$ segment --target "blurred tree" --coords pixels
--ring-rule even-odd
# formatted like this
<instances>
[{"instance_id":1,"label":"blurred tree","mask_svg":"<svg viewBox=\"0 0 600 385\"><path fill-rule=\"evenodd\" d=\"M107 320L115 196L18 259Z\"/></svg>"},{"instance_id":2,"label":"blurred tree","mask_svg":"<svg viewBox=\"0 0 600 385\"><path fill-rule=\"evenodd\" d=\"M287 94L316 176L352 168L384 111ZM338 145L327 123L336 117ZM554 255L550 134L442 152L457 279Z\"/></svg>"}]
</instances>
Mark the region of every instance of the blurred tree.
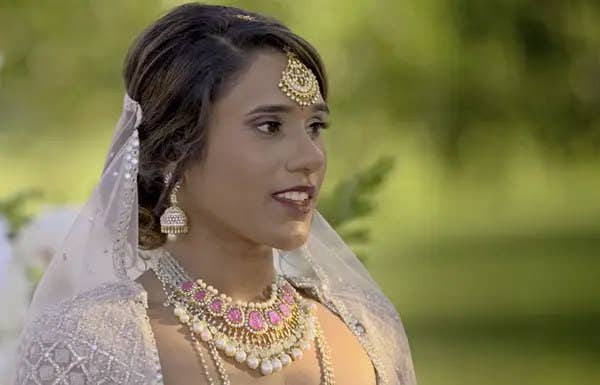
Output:
<instances>
[{"instance_id":1,"label":"blurred tree","mask_svg":"<svg viewBox=\"0 0 600 385\"><path fill-rule=\"evenodd\" d=\"M361 3L355 11L342 15L343 2L331 1L317 10L314 18L298 17L301 4L263 1L239 1L235 4L279 17L324 48L323 53L331 64L333 102L339 115L361 115L367 111L382 111L390 121L418 120L424 123L440 152L449 160L459 161L466 151L481 146L502 147L510 143L510 134L517 130L529 130L549 153L560 152L571 157L597 155L600 144L600 64L598 56L600 45L600 3L592 0L539 2L535 1L476 0L430 1L408 4L390 1ZM123 2L68 0L60 3L4 0L0 6L0 49L4 58L0 87L0 121L5 137L3 151L9 151L22 141L22 133L79 138L81 122L92 118L111 105L122 88L120 76L123 57L129 44L142 28L179 1L139 1ZM311 32L325 29L335 32L336 46L328 46L325 35ZM404 131L424 126L398 125ZM481 130L491 131L489 135L470 135ZM312 12L313 2L308 1L305 12ZM355 95L369 95L358 101Z\"/></svg>"}]
</instances>

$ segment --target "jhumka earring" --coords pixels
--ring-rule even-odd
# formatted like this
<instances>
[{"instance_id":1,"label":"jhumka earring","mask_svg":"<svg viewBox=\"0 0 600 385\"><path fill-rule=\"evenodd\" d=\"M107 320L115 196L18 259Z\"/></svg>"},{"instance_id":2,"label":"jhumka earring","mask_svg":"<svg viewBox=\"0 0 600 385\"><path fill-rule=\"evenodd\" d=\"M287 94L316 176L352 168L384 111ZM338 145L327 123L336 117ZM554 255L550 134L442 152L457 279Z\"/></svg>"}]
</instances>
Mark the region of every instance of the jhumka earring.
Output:
<instances>
[{"instance_id":1,"label":"jhumka earring","mask_svg":"<svg viewBox=\"0 0 600 385\"><path fill-rule=\"evenodd\" d=\"M316 77L310 69L300 61L292 51L286 47L286 51L288 58L287 64L282 73L281 79L278 85L281 90L289 97L296 102L302 107L307 106L317 101L320 91L318 81Z\"/></svg>"},{"instance_id":2,"label":"jhumka earring","mask_svg":"<svg viewBox=\"0 0 600 385\"><path fill-rule=\"evenodd\" d=\"M187 216L183 210L178 204L177 193L180 187L180 182L177 182L170 193L170 205L163 213L160 218L161 232L167 235L167 240L175 240L179 234L184 234L188 232ZM170 172L165 178L165 183L167 183L171 176Z\"/></svg>"}]
</instances>

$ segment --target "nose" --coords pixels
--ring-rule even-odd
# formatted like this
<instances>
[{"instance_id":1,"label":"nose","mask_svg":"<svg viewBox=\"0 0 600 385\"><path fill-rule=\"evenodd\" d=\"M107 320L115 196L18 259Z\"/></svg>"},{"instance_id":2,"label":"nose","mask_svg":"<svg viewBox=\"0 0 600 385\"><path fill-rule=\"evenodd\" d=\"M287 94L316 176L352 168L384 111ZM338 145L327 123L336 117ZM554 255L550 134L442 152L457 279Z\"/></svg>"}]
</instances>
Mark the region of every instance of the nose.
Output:
<instances>
[{"instance_id":1,"label":"nose","mask_svg":"<svg viewBox=\"0 0 600 385\"><path fill-rule=\"evenodd\" d=\"M302 133L294 136L292 140L294 150L289 153L291 154L286 163L286 167L289 172L295 172L300 171L309 174L316 172L322 168L326 161L326 155L323 148L319 144L320 142L315 141L305 130L301 130Z\"/></svg>"}]
</instances>

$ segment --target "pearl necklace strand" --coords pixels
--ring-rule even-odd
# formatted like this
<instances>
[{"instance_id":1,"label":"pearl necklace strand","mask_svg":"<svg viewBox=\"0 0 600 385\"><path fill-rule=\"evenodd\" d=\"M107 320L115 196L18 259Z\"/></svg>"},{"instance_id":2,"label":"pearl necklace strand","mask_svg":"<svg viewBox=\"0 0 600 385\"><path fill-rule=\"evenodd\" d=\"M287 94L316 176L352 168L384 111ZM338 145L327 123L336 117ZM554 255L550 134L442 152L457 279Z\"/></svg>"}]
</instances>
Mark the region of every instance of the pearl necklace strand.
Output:
<instances>
[{"instance_id":1,"label":"pearl necklace strand","mask_svg":"<svg viewBox=\"0 0 600 385\"><path fill-rule=\"evenodd\" d=\"M276 373L302 357L304 351L309 350L313 341L317 349L322 385L334 385L335 381L329 348L315 313L316 305L303 298L283 276L278 275L272 285L269 300L262 302L233 302L231 298L221 293L200 279L193 281L174 257L168 251L164 250L157 263L152 269L160 281L167 299L163 306L174 305L174 313L181 323L188 327L191 339L209 384L216 385L209 373L208 366L200 341L206 343L211 356L223 385L231 385L219 350L239 363L245 363L251 370L257 370L264 376Z\"/></svg>"}]
</instances>

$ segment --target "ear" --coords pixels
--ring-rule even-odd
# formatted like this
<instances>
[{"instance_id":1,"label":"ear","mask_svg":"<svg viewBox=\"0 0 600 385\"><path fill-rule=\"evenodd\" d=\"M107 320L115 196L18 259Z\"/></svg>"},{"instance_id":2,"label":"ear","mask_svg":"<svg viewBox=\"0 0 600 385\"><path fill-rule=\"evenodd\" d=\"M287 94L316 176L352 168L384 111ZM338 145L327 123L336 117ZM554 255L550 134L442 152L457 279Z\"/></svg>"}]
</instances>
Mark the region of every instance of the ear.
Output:
<instances>
[{"instance_id":1,"label":"ear","mask_svg":"<svg viewBox=\"0 0 600 385\"><path fill-rule=\"evenodd\" d=\"M188 168L184 170L181 177L180 182L182 186L186 185L191 177L190 175L191 169L192 168Z\"/></svg>"},{"instance_id":2,"label":"ear","mask_svg":"<svg viewBox=\"0 0 600 385\"><path fill-rule=\"evenodd\" d=\"M203 175L205 163L202 161L196 160L190 164L188 163L187 167L182 171L180 180L182 187L187 184L193 183L193 179L197 179Z\"/></svg>"}]
</instances>

